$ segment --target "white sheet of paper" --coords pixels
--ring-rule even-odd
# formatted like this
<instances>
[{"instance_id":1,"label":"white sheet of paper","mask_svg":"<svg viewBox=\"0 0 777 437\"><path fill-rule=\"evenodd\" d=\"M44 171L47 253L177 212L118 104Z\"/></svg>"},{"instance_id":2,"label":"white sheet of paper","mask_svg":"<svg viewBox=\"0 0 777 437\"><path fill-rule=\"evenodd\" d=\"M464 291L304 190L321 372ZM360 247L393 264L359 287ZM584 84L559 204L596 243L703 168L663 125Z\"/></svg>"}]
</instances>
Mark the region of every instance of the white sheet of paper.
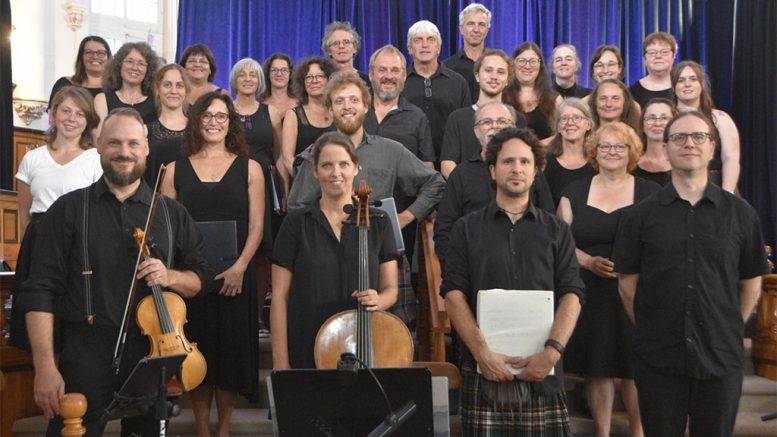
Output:
<instances>
[{"instance_id":1,"label":"white sheet of paper","mask_svg":"<svg viewBox=\"0 0 777 437\"><path fill-rule=\"evenodd\" d=\"M510 356L517 356L526 357L544 350L544 344L549 337L550 331L553 323L554 313L553 292L540 290L514 290L492 289L479 291L477 299L477 321L488 345L491 350ZM519 374L523 369L508 368L514 374ZM552 368L550 374L554 374Z\"/></svg>"}]
</instances>

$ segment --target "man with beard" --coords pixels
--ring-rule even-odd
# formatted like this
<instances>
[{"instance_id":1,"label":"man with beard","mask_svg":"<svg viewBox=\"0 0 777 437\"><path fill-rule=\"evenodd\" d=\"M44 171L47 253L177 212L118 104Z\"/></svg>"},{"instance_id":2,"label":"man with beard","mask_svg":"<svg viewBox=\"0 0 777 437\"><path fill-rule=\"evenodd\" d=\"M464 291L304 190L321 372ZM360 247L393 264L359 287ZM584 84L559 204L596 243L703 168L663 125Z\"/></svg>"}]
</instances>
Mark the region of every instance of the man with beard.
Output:
<instances>
[{"instance_id":1,"label":"man with beard","mask_svg":"<svg viewBox=\"0 0 777 437\"><path fill-rule=\"evenodd\" d=\"M83 422L89 436L101 436L105 425L100 416L138 361L148 353L149 345L132 318L129 325L123 357L118 376L113 367L114 350L121 327L130 285L137 277L147 286L139 288L134 305L155 285L189 298L199 292L207 265L201 254L201 238L191 217L179 203L167 198L160 198L149 241L155 257L141 262L135 272L138 249L132 235L135 228L144 228L153 193L142 180L148 148L143 120L133 108L120 108L112 111L106 118L96 146L101 158L104 177L89 187L64 195L53 204L41 222L30 278L24 283L18 313L26 317L35 368L34 400L50 420L47 436L59 436L61 431L60 402L65 391L84 393L89 406ZM158 435L159 421L143 416L122 420L123 435ZM62 322L63 350L57 362L53 350L53 323L55 311Z\"/></svg>"},{"instance_id":2,"label":"man with beard","mask_svg":"<svg viewBox=\"0 0 777 437\"><path fill-rule=\"evenodd\" d=\"M491 101L484 104L475 111L473 132L480 147L468 160L455 167L448 178L446 189L440 202L434 225L435 252L443 262L449 239L449 233L456 220L475 210L485 207L493 200L495 193L485 162L487 144L496 133L507 128L515 128L516 112L514 108L499 101ZM541 171L536 177L530 193L532 202L538 208L553 213L555 209L549 187Z\"/></svg>"},{"instance_id":3,"label":"man with beard","mask_svg":"<svg viewBox=\"0 0 777 437\"><path fill-rule=\"evenodd\" d=\"M490 175L496 186L495 198L486 206L457 221L450 233L450 242L444 262L441 291L452 326L464 344L461 367L462 383L460 406L464 435L528 435L561 436L572 435L559 368L553 376L548 374L559 361L579 315L584 285L579 277L579 268L575 255L575 246L569 226L553 214L536 208L530 200L531 186L544 161L541 143L531 130L510 127L494 135L487 145L486 162ZM517 290L554 290L555 313L552 327L542 350L525 357L507 356L490 349L475 319L479 291L495 288ZM515 377L510 369L524 369Z\"/></svg>"},{"instance_id":4,"label":"man with beard","mask_svg":"<svg viewBox=\"0 0 777 437\"><path fill-rule=\"evenodd\" d=\"M485 49L485 39L490 29L492 13L483 5L479 3L471 3L459 13L459 29L463 44L461 49L443 62L447 67L461 75L468 82L470 93L473 98L478 94L478 85L474 73L474 62L479 59Z\"/></svg>"},{"instance_id":5,"label":"man with beard","mask_svg":"<svg viewBox=\"0 0 777 437\"><path fill-rule=\"evenodd\" d=\"M375 51L370 59L369 68L369 75L374 96L373 103L366 115L364 122L364 129L367 133L380 136L398 141L425 163L432 168L435 157L428 120L422 110L400 95L404 88L406 73L406 61L404 56L395 46L387 45Z\"/></svg>"},{"instance_id":6,"label":"man with beard","mask_svg":"<svg viewBox=\"0 0 777 437\"><path fill-rule=\"evenodd\" d=\"M368 89L354 72L338 72L330 78L325 91L325 103L332 113L335 125L340 133L347 135L357 147L356 152L359 159L359 171L353 182L354 188L364 179L372 190L372 199L383 199L391 197L398 199L416 198L415 200L398 214L399 224L403 229L416 220L423 220L437 204L441 198L445 183L439 173L428 167L401 144L393 140L366 133L363 126L365 116L370 106L370 97ZM290 211L310 204L320 196L320 185L313 175L310 162L306 161L299 168L289 196L288 207ZM414 319L413 312L402 313L406 308L401 308L396 310L406 323L412 326ZM410 301L408 296L400 295L398 302L402 305Z\"/></svg>"},{"instance_id":7,"label":"man with beard","mask_svg":"<svg viewBox=\"0 0 777 437\"><path fill-rule=\"evenodd\" d=\"M501 50L486 49L474 64L475 72L475 78L479 85L479 95L476 103L453 111L446 122L440 158L442 175L447 179L453 169L460 162L480 151L481 145L474 134L474 113L479 107L491 101L502 102L502 93L513 74L513 61ZM521 114L514 118L516 127L526 127L526 118Z\"/></svg>"}]
</instances>

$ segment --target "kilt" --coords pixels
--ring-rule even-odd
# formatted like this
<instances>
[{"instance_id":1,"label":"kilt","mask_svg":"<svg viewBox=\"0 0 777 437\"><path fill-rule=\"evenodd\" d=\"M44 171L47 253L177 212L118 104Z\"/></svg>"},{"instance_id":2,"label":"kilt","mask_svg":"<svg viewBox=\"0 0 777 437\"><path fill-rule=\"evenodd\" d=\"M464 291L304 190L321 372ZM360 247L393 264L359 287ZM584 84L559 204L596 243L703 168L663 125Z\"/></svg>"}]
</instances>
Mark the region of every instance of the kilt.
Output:
<instances>
[{"instance_id":1,"label":"kilt","mask_svg":"<svg viewBox=\"0 0 777 437\"><path fill-rule=\"evenodd\" d=\"M565 404L565 394L562 390L556 394L545 396L532 393L531 384L522 381L506 382L502 384L519 384L526 385L527 397L518 408L500 411L495 411L494 405L487 400L483 393L481 385L485 379L474 370L462 368L461 417L463 432L464 436L479 437L516 436L547 437L554 436L567 437L572 435L570 427L569 415Z\"/></svg>"}]
</instances>

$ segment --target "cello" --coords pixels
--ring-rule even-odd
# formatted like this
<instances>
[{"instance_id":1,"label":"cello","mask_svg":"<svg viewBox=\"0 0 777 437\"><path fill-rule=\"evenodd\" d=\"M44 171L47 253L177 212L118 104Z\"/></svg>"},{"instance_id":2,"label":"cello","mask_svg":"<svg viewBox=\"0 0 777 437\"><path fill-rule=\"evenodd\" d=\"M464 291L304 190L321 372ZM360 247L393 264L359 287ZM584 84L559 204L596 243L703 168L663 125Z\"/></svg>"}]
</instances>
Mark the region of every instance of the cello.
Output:
<instances>
[{"instance_id":1,"label":"cello","mask_svg":"<svg viewBox=\"0 0 777 437\"><path fill-rule=\"evenodd\" d=\"M186 306L181 296L176 293L162 290L159 285L151 286L151 294L141 299L135 310L136 322L142 333L148 337L150 344L150 350L148 357L166 356L183 354L187 355L182 363L178 379L184 390L189 391L195 388L204 380L207 370L206 360L195 344L189 342L185 337L183 326L186 322ZM139 228L134 231L133 236L139 249L138 257L135 268L135 277L127 300L121 334L117 343L114 358L114 367L118 373L126 333L128 314L138 286L137 272L140 262L150 259L150 251L148 245L148 236L151 230L160 196L159 187L166 168L161 165L144 230Z\"/></svg>"},{"instance_id":2,"label":"cello","mask_svg":"<svg viewBox=\"0 0 777 437\"><path fill-rule=\"evenodd\" d=\"M317 368L330 369L336 368L341 354L347 352L354 353L358 360L367 367L409 367L413 360L413 343L410 331L399 317L385 311L369 311L359 302L357 309L342 311L330 317L320 328L315 340L314 357ZM362 179L357 190L358 204L356 218L358 229L359 252L358 269L358 291L370 289L368 233L370 225L369 202L370 189Z\"/></svg>"}]
</instances>

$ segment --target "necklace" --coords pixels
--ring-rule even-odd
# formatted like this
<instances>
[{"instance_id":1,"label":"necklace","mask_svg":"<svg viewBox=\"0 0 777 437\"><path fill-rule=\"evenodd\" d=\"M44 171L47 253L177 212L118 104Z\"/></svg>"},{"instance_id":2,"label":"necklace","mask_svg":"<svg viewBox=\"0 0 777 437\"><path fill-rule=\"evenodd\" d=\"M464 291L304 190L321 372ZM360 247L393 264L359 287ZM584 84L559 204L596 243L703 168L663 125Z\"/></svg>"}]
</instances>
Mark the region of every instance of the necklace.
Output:
<instances>
[{"instance_id":1,"label":"necklace","mask_svg":"<svg viewBox=\"0 0 777 437\"><path fill-rule=\"evenodd\" d=\"M121 99L123 102L131 106L134 106L140 99L143 96L142 93L134 97L131 97L127 95L126 91L117 90L116 93Z\"/></svg>"}]
</instances>

